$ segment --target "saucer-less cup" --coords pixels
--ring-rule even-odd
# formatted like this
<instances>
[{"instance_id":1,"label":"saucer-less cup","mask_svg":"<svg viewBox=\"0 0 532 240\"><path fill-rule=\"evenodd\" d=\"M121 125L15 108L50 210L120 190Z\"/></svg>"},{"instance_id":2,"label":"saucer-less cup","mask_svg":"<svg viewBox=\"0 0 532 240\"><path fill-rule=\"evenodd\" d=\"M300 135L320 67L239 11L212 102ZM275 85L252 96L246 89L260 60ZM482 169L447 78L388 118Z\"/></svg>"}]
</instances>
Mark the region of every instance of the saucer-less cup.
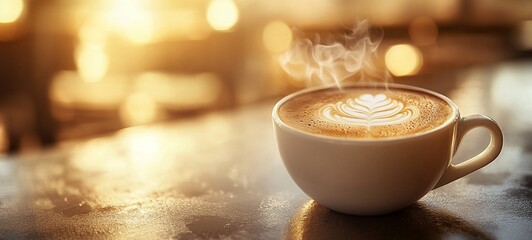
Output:
<instances>
[{"instance_id":1,"label":"saucer-less cup","mask_svg":"<svg viewBox=\"0 0 532 240\"><path fill-rule=\"evenodd\" d=\"M495 159L501 151L503 143L503 137L500 127L490 118L483 115L474 115L462 118L456 105L446 97L437 93L416 87L394 84L389 84L388 88L409 89L435 96L444 100L452 107L452 113L450 119L440 126L420 134L388 139L364 139L332 137L305 132L287 125L280 118L278 112L281 105L292 98L301 94L310 92L323 88L306 89L287 96L278 102L273 109L274 132L281 157L288 172L296 184L310 197L322 205L339 212L357 215L377 215L389 213L407 207L421 198L431 190L447 184L483 167ZM491 140L486 149L479 154L457 165L451 164L453 156L464 135L472 128L483 127L489 131Z\"/></svg>"}]
</instances>

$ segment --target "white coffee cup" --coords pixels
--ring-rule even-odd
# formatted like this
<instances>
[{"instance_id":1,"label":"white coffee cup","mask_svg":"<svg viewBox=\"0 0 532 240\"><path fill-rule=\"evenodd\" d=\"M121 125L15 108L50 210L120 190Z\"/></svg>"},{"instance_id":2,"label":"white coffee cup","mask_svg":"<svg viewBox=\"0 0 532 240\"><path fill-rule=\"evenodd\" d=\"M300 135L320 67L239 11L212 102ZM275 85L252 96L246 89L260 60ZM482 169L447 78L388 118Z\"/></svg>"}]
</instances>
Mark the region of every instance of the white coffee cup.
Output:
<instances>
[{"instance_id":1,"label":"white coffee cup","mask_svg":"<svg viewBox=\"0 0 532 240\"><path fill-rule=\"evenodd\" d=\"M449 183L483 167L495 159L501 151L503 143L502 131L494 120L484 115L460 116L457 106L445 96L425 89L397 84L388 84L390 88L409 89L435 96L447 102L452 108L452 118L442 125L424 133L389 139L365 139L333 137L309 133L290 126L282 121L278 113L280 106L287 101L301 94L323 89L324 87L307 89L288 95L276 104L272 114L277 145L286 169L296 184L310 197L322 205L339 212L358 215L377 215L389 213L406 207L419 200L431 190ZM464 135L472 128L483 127L489 131L491 140L486 149L477 155L457 165L452 164L451 161Z\"/></svg>"}]
</instances>

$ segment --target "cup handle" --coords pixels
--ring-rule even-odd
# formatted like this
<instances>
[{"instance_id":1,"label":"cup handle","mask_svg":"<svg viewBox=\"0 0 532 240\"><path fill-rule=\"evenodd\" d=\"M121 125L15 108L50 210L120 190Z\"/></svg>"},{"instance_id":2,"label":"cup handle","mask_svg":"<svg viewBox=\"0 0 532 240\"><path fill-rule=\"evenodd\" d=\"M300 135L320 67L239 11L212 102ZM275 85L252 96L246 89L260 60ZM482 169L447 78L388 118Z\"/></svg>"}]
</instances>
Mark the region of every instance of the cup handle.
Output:
<instances>
[{"instance_id":1,"label":"cup handle","mask_svg":"<svg viewBox=\"0 0 532 240\"><path fill-rule=\"evenodd\" d=\"M494 120L484 115L477 114L469 116L460 119L456 136L455 148L453 154L462 140L463 136L471 130L477 127L483 127L489 130L490 136L490 143L481 153L459 164L455 165L451 163L445 171L442 176L433 189L435 189L447 184L473 172L485 166L494 160L498 156L502 149L503 143L503 135L501 129Z\"/></svg>"}]
</instances>

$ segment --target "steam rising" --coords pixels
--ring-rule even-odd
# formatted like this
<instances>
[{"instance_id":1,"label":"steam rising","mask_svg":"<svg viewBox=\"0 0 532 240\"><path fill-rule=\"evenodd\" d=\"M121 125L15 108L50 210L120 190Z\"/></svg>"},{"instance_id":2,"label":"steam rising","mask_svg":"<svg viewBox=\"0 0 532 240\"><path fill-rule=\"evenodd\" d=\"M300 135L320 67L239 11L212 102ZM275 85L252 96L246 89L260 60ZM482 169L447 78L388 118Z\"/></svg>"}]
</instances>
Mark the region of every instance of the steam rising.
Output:
<instances>
[{"instance_id":1,"label":"steam rising","mask_svg":"<svg viewBox=\"0 0 532 240\"><path fill-rule=\"evenodd\" d=\"M352 77L358 81L375 81L376 79L387 81L389 74L385 71L379 71L374 62L377 49L382 39L382 34L374 40L370 38L368 21L364 20L346 34L331 34L324 36L316 34L312 40L307 37L302 32L294 31L295 38L291 48L281 55L279 60L282 68L292 77L298 79L305 79L308 86L330 84L334 83L341 88L343 81ZM359 77L354 77L357 73Z\"/></svg>"}]
</instances>

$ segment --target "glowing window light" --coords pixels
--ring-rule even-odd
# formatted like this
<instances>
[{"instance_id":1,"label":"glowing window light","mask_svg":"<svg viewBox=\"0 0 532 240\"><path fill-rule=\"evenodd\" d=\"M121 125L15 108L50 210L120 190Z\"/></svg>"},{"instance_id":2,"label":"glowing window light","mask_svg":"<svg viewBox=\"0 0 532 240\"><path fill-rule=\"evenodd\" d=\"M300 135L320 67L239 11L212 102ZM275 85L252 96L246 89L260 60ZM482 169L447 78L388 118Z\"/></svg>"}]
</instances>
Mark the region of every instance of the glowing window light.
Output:
<instances>
[{"instance_id":1,"label":"glowing window light","mask_svg":"<svg viewBox=\"0 0 532 240\"><path fill-rule=\"evenodd\" d=\"M229 30L237 23L239 16L238 10L236 4L231 0L212 0L209 4L207 11L207 20L209 24L213 29L221 31Z\"/></svg>"},{"instance_id":2,"label":"glowing window light","mask_svg":"<svg viewBox=\"0 0 532 240\"><path fill-rule=\"evenodd\" d=\"M281 21L274 21L267 24L263 31L263 35L262 36L264 45L269 52L276 53L284 52L290 45L292 41L292 33L288 25Z\"/></svg>"},{"instance_id":3,"label":"glowing window light","mask_svg":"<svg viewBox=\"0 0 532 240\"><path fill-rule=\"evenodd\" d=\"M411 45L407 44L401 44L399 45L395 45L388 49L385 55L385 63L388 69L393 75L398 76L403 76L416 74L421 68L423 63L422 55L420 51L415 47Z\"/></svg>"},{"instance_id":4,"label":"glowing window light","mask_svg":"<svg viewBox=\"0 0 532 240\"><path fill-rule=\"evenodd\" d=\"M106 54L102 45L92 44L81 44L78 48L76 52L76 62L79 74L84 81L89 82L96 82L102 79L105 75L107 71L108 67L108 58Z\"/></svg>"},{"instance_id":5,"label":"glowing window light","mask_svg":"<svg viewBox=\"0 0 532 240\"><path fill-rule=\"evenodd\" d=\"M8 23L15 22L21 15L24 8L24 1L22 0L0 0L0 23Z\"/></svg>"}]
</instances>

